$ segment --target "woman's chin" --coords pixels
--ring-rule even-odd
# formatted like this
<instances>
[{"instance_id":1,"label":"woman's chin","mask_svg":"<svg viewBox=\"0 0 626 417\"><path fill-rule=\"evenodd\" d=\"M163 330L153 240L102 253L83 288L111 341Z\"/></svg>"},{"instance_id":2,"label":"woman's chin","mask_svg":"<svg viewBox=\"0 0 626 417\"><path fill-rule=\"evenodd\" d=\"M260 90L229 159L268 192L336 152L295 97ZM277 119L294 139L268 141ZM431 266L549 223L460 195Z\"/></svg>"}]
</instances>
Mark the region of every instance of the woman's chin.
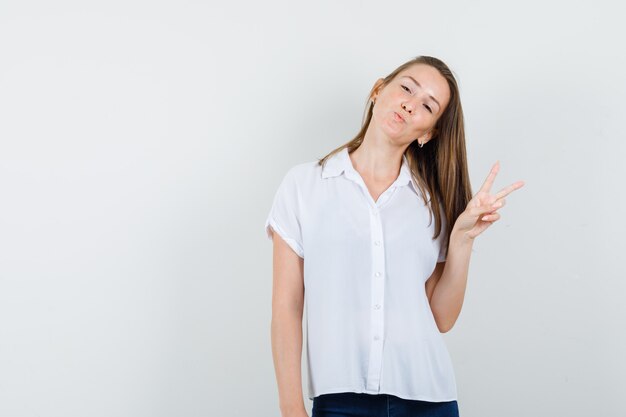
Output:
<instances>
[{"instance_id":1,"label":"woman's chin","mask_svg":"<svg viewBox=\"0 0 626 417\"><path fill-rule=\"evenodd\" d=\"M388 136L393 137L400 137L404 131L404 125L402 125L392 120L392 121L383 124L382 129Z\"/></svg>"}]
</instances>

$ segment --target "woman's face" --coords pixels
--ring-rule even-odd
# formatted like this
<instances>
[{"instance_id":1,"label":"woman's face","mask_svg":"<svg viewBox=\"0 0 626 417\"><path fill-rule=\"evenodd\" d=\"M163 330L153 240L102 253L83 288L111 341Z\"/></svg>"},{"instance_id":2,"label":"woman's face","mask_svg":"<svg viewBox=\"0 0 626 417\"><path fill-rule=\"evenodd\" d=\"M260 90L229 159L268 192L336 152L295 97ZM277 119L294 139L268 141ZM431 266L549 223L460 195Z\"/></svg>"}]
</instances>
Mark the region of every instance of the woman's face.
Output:
<instances>
[{"instance_id":1,"label":"woman's face","mask_svg":"<svg viewBox=\"0 0 626 417\"><path fill-rule=\"evenodd\" d=\"M379 129L383 130L391 139L403 144L408 144L419 137L419 143L424 143L431 139L433 135L431 131L437 121L444 111L449 101L450 91L446 79L434 68L425 64L416 64L399 73L388 85L374 93L375 104L373 110L372 122ZM374 87L375 91L382 83L382 79L378 79Z\"/></svg>"}]
</instances>

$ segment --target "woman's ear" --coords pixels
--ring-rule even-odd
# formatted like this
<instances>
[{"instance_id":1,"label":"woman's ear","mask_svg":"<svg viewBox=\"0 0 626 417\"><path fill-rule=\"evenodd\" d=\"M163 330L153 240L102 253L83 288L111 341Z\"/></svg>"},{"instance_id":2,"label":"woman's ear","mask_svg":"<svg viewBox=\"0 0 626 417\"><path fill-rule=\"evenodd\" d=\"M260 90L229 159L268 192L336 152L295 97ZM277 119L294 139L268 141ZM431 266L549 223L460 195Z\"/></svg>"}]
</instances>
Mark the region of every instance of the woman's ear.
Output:
<instances>
[{"instance_id":1,"label":"woman's ear","mask_svg":"<svg viewBox=\"0 0 626 417\"><path fill-rule=\"evenodd\" d=\"M375 100L384 81L383 77L376 80L376 81L374 84L370 93L370 98L374 100Z\"/></svg>"}]
</instances>

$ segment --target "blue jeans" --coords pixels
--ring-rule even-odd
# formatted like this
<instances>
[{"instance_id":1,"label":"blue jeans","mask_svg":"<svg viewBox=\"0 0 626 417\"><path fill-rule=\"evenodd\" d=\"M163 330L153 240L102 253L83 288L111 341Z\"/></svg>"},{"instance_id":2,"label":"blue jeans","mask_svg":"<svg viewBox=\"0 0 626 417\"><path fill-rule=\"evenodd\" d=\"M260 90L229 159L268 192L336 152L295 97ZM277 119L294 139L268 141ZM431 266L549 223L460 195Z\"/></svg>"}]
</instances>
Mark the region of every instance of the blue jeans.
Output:
<instances>
[{"instance_id":1,"label":"blue jeans","mask_svg":"<svg viewBox=\"0 0 626 417\"><path fill-rule=\"evenodd\" d=\"M437 402L404 399L390 394L372 394L347 392L318 395L313 400L312 417L459 417L459 411L457 401Z\"/></svg>"}]
</instances>

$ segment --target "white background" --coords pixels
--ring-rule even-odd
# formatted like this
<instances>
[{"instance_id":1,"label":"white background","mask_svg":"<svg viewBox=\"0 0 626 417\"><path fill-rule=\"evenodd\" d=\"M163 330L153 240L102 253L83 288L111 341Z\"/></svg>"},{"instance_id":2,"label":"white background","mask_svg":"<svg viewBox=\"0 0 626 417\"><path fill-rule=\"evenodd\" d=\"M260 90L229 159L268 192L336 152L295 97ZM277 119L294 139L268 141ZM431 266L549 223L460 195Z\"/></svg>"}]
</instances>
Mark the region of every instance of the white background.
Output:
<instances>
[{"instance_id":1,"label":"white background","mask_svg":"<svg viewBox=\"0 0 626 417\"><path fill-rule=\"evenodd\" d=\"M625 70L623 18L617 1L425 2L413 1L243 2L127 1L99 2L1 2L0 7L0 417L72 416L279 416L278 396L270 346L272 247L262 228L278 183L289 166L322 157L357 134L368 94L375 80L416 55L433 55L447 62L458 78L466 120L467 149L473 192L477 191L495 160L502 162L495 190L522 179L527 184L507 198L501 219L475 241L463 311L454 328L444 336L455 366L462 417L537 416L623 416L626 366L624 234Z\"/></svg>"}]
</instances>

